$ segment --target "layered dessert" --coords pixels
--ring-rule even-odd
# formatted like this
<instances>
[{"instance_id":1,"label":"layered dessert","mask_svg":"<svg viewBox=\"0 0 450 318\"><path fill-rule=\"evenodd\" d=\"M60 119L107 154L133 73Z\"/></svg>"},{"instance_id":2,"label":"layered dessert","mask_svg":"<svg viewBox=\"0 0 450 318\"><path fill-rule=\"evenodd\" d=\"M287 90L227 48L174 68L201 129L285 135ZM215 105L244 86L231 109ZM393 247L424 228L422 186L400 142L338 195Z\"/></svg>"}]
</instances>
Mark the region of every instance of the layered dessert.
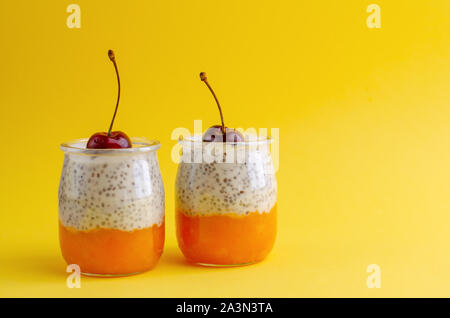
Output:
<instances>
[{"instance_id":1,"label":"layered dessert","mask_svg":"<svg viewBox=\"0 0 450 318\"><path fill-rule=\"evenodd\" d=\"M59 235L62 254L67 263L79 265L82 273L87 275L116 276L133 274L148 270L154 267L161 255L164 243L164 190L156 153L160 146L159 142L135 138L131 140L125 132L112 130L121 95L119 74L114 51L108 50L108 56L114 66L118 84L117 100L114 112L108 131L94 133L90 138L62 144L61 149L65 152L65 157L59 187Z\"/></svg>"},{"instance_id":2,"label":"layered dessert","mask_svg":"<svg viewBox=\"0 0 450 318\"><path fill-rule=\"evenodd\" d=\"M178 244L188 261L203 265L217 265L222 266L250 264L264 259L273 247L276 235L276 207L277 185L269 149L270 138L249 138L236 129L225 126L221 105L204 72L199 77L207 86L214 98L220 114L221 124L210 126L202 136L194 136L179 141L182 146L182 159L179 165L176 182L176 219Z\"/></svg>"},{"instance_id":3,"label":"layered dessert","mask_svg":"<svg viewBox=\"0 0 450 318\"><path fill-rule=\"evenodd\" d=\"M79 153L70 153L69 149L65 157L59 191L59 214L60 242L63 256L69 264L78 264L83 273L110 275L137 273L150 269L156 264L162 252L164 243L164 189L155 150L142 153L129 152L120 154L115 151L88 156L89 150Z\"/></svg>"},{"instance_id":4,"label":"layered dessert","mask_svg":"<svg viewBox=\"0 0 450 318\"><path fill-rule=\"evenodd\" d=\"M215 160L209 163L180 162L176 182L176 211L177 235L179 246L188 261L206 265L239 265L257 262L265 258L272 248L276 237L276 209L277 184L270 155L266 149L252 149L246 145L245 153L243 162L226 163L221 160ZM188 147L183 147L183 151L189 151Z\"/></svg>"}]
</instances>

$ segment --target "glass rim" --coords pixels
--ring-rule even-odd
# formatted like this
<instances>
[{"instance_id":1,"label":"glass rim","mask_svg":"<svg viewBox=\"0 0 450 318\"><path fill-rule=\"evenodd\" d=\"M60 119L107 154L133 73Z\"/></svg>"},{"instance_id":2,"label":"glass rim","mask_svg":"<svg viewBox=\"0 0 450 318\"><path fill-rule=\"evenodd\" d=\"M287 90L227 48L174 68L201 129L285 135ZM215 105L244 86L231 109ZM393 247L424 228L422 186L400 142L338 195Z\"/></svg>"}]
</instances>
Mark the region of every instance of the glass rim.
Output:
<instances>
[{"instance_id":1,"label":"glass rim","mask_svg":"<svg viewBox=\"0 0 450 318\"><path fill-rule=\"evenodd\" d=\"M71 140L67 142L60 144L60 149L67 153L76 153L92 155L109 154L115 154L138 153L154 151L158 150L161 146L160 142L156 140L150 140L146 138L142 137L132 137L131 140L132 144L132 148L103 149L96 149L86 148L85 146L89 138L84 138Z\"/></svg>"},{"instance_id":2,"label":"glass rim","mask_svg":"<svg viewBox=\"0 0 450 318\"><path fill-rule=\"evenodd\" d=\"M273 141L273 137L269 136L250 136L250 139L242 141L236 142L224 142L220 141L215 143L220 144L231 145L242 146L265 145L270 145ZM194 135L192 135L185 137L181 136L177 141L177 143L181 144L181 145L190 143L199 144L211 144L211 142L207 142L202 140L202 135L198 134Z\"/></svg>"}]
</instances>

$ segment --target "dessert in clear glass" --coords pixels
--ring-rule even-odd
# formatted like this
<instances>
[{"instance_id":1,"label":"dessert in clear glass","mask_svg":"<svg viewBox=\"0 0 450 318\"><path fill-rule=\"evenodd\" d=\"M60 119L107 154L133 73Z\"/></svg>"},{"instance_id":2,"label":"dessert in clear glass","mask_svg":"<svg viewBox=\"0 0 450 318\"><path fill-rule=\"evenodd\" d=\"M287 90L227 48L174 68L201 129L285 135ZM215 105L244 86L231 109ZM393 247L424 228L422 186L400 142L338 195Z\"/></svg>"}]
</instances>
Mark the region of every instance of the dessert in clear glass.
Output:
<instances>
[{"instance_id":1,"label":"dessert in clear glass","mask_svg":"<svg viewBox=\"0 0 450 318\"><path fill-rule=\"evenodd\" d=\"M60 146L65 154L59 189L59 235L62 254L67 263L79 265L82 273L87 275L118 276L133 274L149 270L155 266L162 253L164 242L164 190L156 152L160 147L159 142L136 138L132 138L132 147L116 149L94 149L86 148L87 139L65 143Z\"/></svg>"},{"instance_id":2,"label":"dessert in clear glass","mask_svg":"<svg viewBox=\"0 0 450 318\"><path fill-rule=\"evenodd\" d=\"M203 142L200 136L187 138L179 141L182 146L182 159L178 167L175 192L176 204L176 221L178 245L188 261L202 265L226 266L251 264L263 260L271 250L274 244L277 230L277 184L269 148L270 138L258 138L251 141L243 140L239 142Z\"/></svg>"},{"instance_id":3,"label":"dessert in clear glass","mask_svg":"<svg viewBox=\"0 0 450 318\"><path fill-rule=\"evenodd\" d=\"M164 190L156 152L160 147L160 143L139 138L130 139L125 132L112 130L119 104L121 92L119 73L114 52L110 49L107 56L114 65L118 86L117 101L112 119L107 132L97 132L88 139L82 139L61 144L61 148L65 154L59 189L59 235L62 254L68 264L77 264L84 275L117 276L136 274L153 268L161 256L164 244L164 213L165 205Z\"/></svg>"},{"instance_id":4,"label":"dessert in clear glass","mask_svg":"<svg viewBox=\"0 0 450 318\"><path fill-rule=\"evenodd\" d=\"M176 222L178 245L188 261L202 265L219 266L233 266L250 264L263 260L271 250L274 244L277 230L277 184L269 147L271 138L248 135L244 136L240 131L226 126L220 103L204 72L200 72L200 79L208 88L214 98L220 114L221 124L210 126L202 136L198 135L179 140L182 147L182 154L177 173L175 193L176 205Z\"/></svg>"}]
</instances>

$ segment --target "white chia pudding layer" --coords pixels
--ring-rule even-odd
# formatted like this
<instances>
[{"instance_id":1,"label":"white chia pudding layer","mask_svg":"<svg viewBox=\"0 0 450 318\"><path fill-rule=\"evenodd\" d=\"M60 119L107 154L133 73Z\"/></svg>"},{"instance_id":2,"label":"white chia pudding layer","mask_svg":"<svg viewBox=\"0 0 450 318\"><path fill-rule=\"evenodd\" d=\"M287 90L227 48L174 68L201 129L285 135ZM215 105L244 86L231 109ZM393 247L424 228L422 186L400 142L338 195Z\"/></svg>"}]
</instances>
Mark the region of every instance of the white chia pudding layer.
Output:
<instances>
[{"instance_id":1,"label":"white chia pudding layer","mask_svg":"<svg viewBox=\"0 0 450 318\"><path fill-rule=\"evenodd\" d=\"M70 227L80 230L88 230L102 228L130 231L149 227L155 224L161 225L164 219L165 203L164 190L158 162L156 151L143 153L119 155L101 155L97 156L66 153L59 188L59 219L64 226Z\"/></svg>"},{"instance_id":2,"label":"white chia pudding layer","mask_svg":"<svg viewBox=\"0 0 450 318\"><path fill-rule=\"evenodd\" d=\"M252 212L269 213L276 203L277 191L277 184L270 153L265 150L248 150L241 161L228 163L218 160L214 160L209 163L204 162L198 163L180 162L177 173L175 194L177 210L189 215L235 214L246 215Z\"/></svg>"}]
</instances>

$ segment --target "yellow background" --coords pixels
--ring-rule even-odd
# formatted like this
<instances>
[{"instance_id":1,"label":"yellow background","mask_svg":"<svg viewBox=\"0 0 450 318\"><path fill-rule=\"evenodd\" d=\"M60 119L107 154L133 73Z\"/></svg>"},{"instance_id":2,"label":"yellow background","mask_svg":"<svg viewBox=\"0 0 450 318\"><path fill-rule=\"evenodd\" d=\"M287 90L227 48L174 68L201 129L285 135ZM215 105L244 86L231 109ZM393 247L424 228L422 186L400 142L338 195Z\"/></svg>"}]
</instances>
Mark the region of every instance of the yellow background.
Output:
<instances>
[{"instance_id":1,"label":"yellow background","mask_svg":"<svg viewBox=\"0 0 450 318\"><path fill-rule=\"evenodd\" d=\"M0 131L1 141L0 172L0 296L137 296L297 297L330 296L378 297L383 296L450 296L450 18L450 0L416 1L274 1L212 0L126 1L13 1L0 3ZM59 249L57 229L57 191L63 158L59 143L107 129L116 99L116 78L106 54L108 48L115 49L124 89L115 128L126 131L130 136L144 136L162 141L159 158L166 191L166 249L155 270L133 277L113 279L82 278L81 289L67 289L65 282L67 275ZM265 262L249 267L226 269L203 268L187 265L176 245L174 230L174 183L176 166L170 159L172 130L177 127L193 128L193 119L203 119L205 127L219 122L219 117L211 96L199 79L198 72L206 71L223 105L226 124L237 127L280 128L279 211L279 234L274 250ZM74 2L81 6L81 30L66 27L66 6ZM381 6L382 29L368 29L366 7L374 2ZM381 289L369 289L366 285L368 264L381 266Z\"/></svg>"}]
</instances>

